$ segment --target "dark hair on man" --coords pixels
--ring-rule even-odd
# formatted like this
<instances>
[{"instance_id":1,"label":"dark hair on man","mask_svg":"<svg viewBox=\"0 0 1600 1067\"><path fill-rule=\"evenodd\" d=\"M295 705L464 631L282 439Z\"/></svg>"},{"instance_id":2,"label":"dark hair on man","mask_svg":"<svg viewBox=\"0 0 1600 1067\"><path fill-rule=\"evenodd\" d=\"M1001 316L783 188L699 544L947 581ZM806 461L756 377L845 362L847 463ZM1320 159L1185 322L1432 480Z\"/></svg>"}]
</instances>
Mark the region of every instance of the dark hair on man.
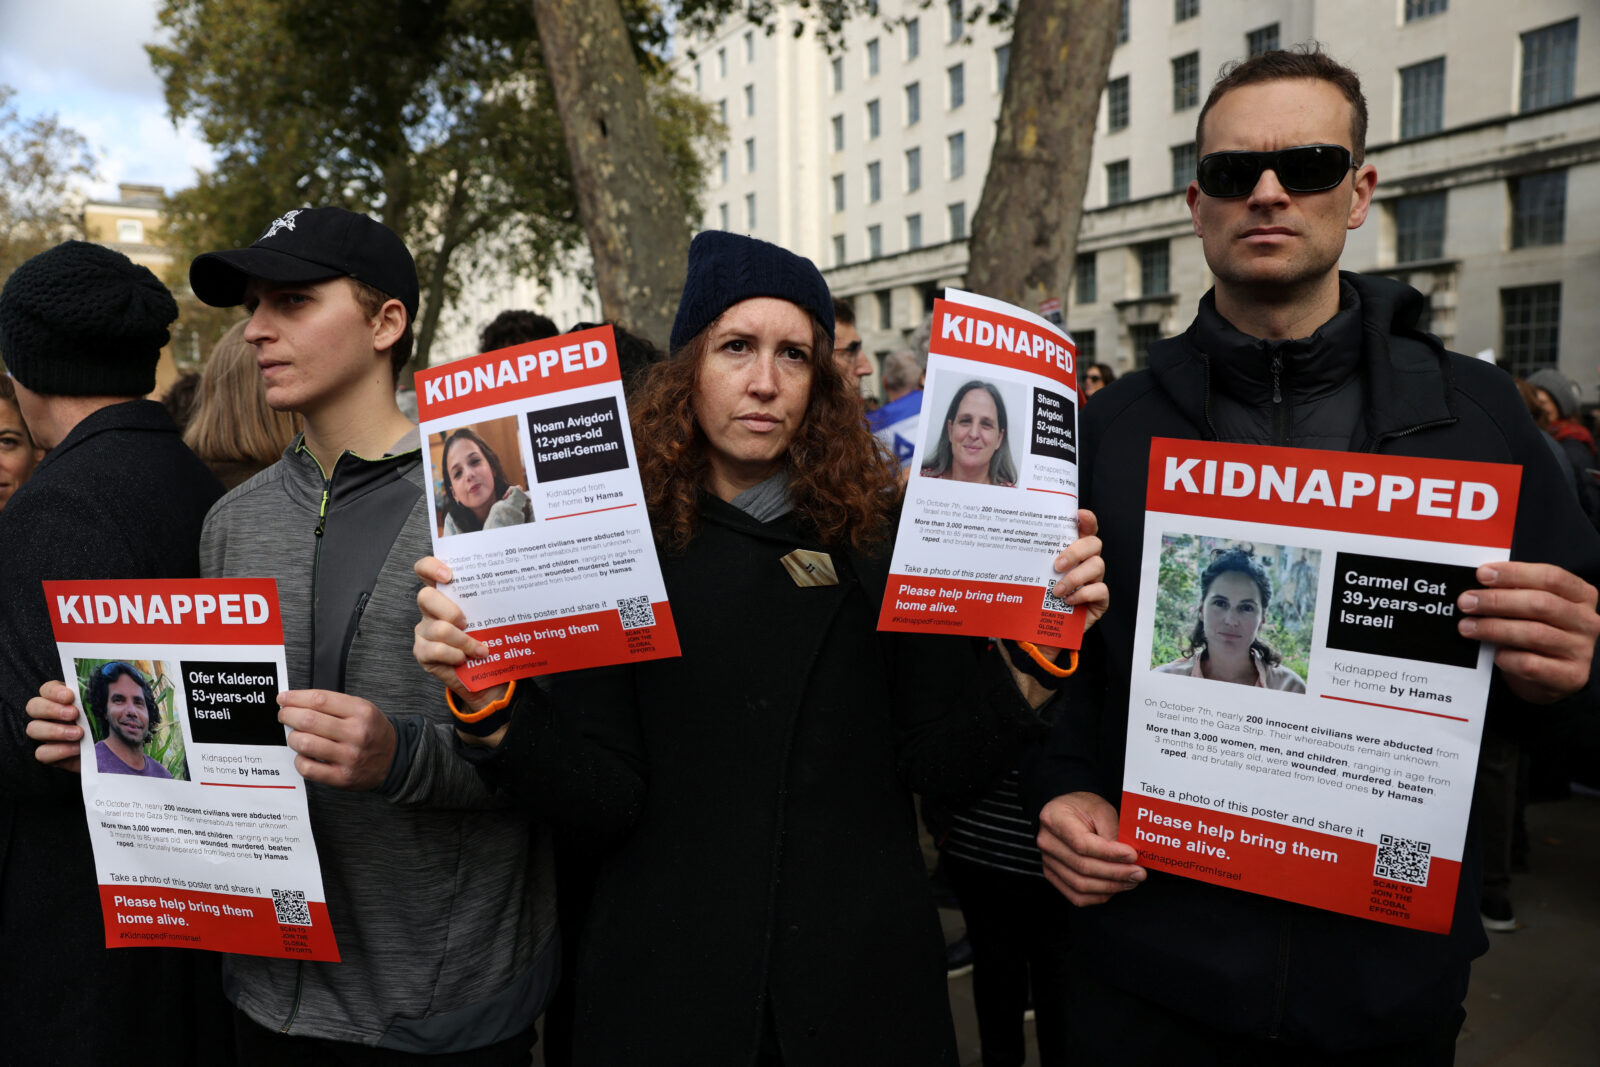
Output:
<instances>
[{"instance_id":1,"label":"dark hair on man","mask_svg":"<svg viewBox=\"0 0 1600 1067\"><path fill-rule=\"evenodd\" d=\"M1264 621L1272 594L1272 583L1264 565L1254 556L1253 547L1234 547L1215 551L1211 562L1200 575L1201 589L1200 607L1202 617L1198 617L1183 654L1190 657L1205 649L1206 643L1203 618L1204 603L1215 580L1225 573L1240 573L1251 579L1260 593L1260 609ZM1281 655L1258 636L1252 640L1251 649L1267 666L1278 666L1281 662Z\"/></svg>"},{"instance_id":2,"label":"dark hair on man","mask_svg":"<svg viewBox=\"0 0 1600 1067\"><path fill-rule=\"evenodd\" d=\"M853 326L856 324L856 316L852 304L848 299L835 296L832 301L835 323Z\"/></svg>"},{"instance_id":3,"label":"dark hair on man","mask_svg":"<svg viewBox=\"0 0 1600 1067\"><path fill-rule=\"evenodd\" d=\"M649 340L627 330L614 322L593 322L581 321L573 325L569 331L574 333L610 324L614 334L618 354L619 370L625 397L630 396L644 371L654 364L667 360L667 354Z\"/></svg>"},{"instance_id":4,"label":"dark hair on man","mask_svg":"<svg viewBox=\"0 0 1600 1067\"><path fill-rule=\"evenodd\" d=\"M480 331L480 352L486 352L556 336L561 332L554 322L545 316L529 310L505 310L498 315Z\"/></svg>"},{"instance_id":5,"label":"dark hair on man","mask_svg":"<svg viewBox=\"0 0 1600 1067\"><path fill-rule=\"evenodd\" d=\"M358 304L368 319L375 321L383 305L392 299L397 299L368 284L353 278L349 278ZM412 354L414 342L413 324L408 311L404 329L390 349L391 368L396 380Z\"/></svg>"},{"instance_id":6,"label":"dark hair on man","mask_svg":"<svg viewBox=\"0 0 1600 1067\"><path fill-rule=\"evenodd\" d=\"M86 696L87 710L100 725L103 734L109 734L107 707L110 686L120 677L133 678L142 689L148 716L150 731L154 731L161 721L161 713L149 683L141 672L126 662L115 661L96 668L91 676Z\"/></svg>"},{"instance_id":7,"label":"dark hair on man","mask_svg":"<svg viewBox=\"0 0 1600 1067\"><path fill-rule=\"evenodd\" d=\"M181 433L186 430L194 410L198 395L201 377L198 372L189 372L182 375L171 384L163 394L161 401Z\"/></svg>"},{"instance_id":8,"label":"dark hair on man","mask_svg":"<svg viewBox=\"0 0 1600 1067\"><path fill-rule=\"evenodd\" d=\"M1223 66L1199 114L1196 127L1197 154L1204 155L1204 124L1206 116L1219 99L1229 91L1243 86L1278 80L1307 79L1326 81L1340 90L1352 107L1351 151L1355 162L1360 164L1364 159L1368 117L1367 106L1358 75L1323 52L1320 43L1314 41L1297 45L1293 50L1271 50L1243 60L1231 61Z\"/></svg>"}]
</instances>

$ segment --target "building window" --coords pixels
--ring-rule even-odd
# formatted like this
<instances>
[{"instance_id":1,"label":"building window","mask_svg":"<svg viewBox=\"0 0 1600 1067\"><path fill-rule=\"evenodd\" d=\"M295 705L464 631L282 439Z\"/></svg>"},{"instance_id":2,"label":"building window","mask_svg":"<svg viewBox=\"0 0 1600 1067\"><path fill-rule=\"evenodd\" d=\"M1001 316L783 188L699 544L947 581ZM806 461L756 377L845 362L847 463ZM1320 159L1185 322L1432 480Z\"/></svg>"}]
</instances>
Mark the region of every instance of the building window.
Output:
<instances>
[{"instance_id":1,"label":"building window","mask_svg":"<svg viewBox=\"0 0 1600 1067\"><path fill-rule=\"evenodd\" d=\"M1172 173L1172 190L1177 191L1184 191L1195 177L1197 164L1197 150L1194 141L1182 145L1172 146L1170 150Z\"/></svg>"},{"instance_id":2,"label":"building window","mask_svg":"<svg viewBox=\"0 0 1600 1067\"><path fill-rule=\"evenodd\" d=\"M1108 130L1113 132L1125 129L1129 124L1129 76L1121 76L1108 83L1106 92L1107 104L1107 118Z\"/></svg>"},{"instance_id":3,"label":"building window","mask_svg":"<svg viewBox=\"0 0 1600 1067\"><path fill-rule=\"evenodd\" d=\"M1170 291L1169 262L1169 242L1165 240L1142 243L1137 246L1142 296L1164 295Z\"/></svg>"},{"instance_id":4,"label":"building window","mask_svg":"<svg viewBox=\"0 0 1600 1067\"><path fill-rule=\"evenodd\" d=\"M833 260L835 266L841 265L846 262L846 237L842 234L833 235L832 241L833 249Z\"/></svg>"},{"instance_id":5,"label":"building window","mask_svg":"<svg viewBox=\"0 0 1600 1067\"><path fill-rule=\"evenodd\" d=\"M1561 311L1561 284L1554 283L1501 290L1502 326L1502 358L1508 363L1513 374L1523 376L1541 367L1552 366L1558 362L1559 348L1559 326Z\"/></svg>"},{"instance_id":6,"label":"building window","mask_svg":"<svg viewBox=\"0 0 1600 1067\"><path fill-rule=\"evenodd\" d=\"M964 64L959 63L947 69L948 85L949 108L953 110L961 107L964 103Z\"/></svg>"},{"instance_id":7,"label":"building window","mask_svg":"<svg viewBox=\"0 0 1600 1067\"><path fill-rule=\"evenodd\" d=\"M1199 102L1199 52L1192 52L1171 60L1172 74L1173 108L1176 111L1198 106Z\"/></svg>"},{"instance_id":8,"label":"building window","mask_svg":"<svg viewBox=\"0 0 1600 1067\"><path fill-rule=\"evenodd\" d=\"M881 198L881 164L877 162L867 163L867 203L877 203Z\"/></svg>"},{"instance_id":9,"label":"building window","mask_svg":"<svg viewBox=\"0 0 1600 1067\"><path fill-rule=\"evenodd\" d=\"M755 86L752 84L744 87L745 114L747 118L755 115Z\"/></svg>"},{"instance_id":10,"label":"building window","mask_svg":"<svg viewBox=\"0 0 1600 1067\"><path fill-rule=\"evenodd\" d=\"M1570 20L1522 34L1522 61L1520 109L1524 111L1555 105L1571 100L1574 95L1578 19Z\"/></svg>"},{"instance_id":11,"label":"building window","mask_svg":"<svg viewBox=\"0 0 1600 1067\"><path fill-rule=\"evenodd\" d=\"M1071 331L1071 337L1076 348L1076 363L1083 368L1087 368L1096 362L1095 330L1082 330L1080 331Z\"/></svg>"},{"instance_id":12,"label":"building window","mask_svg":"<svg viewBox=\"0 0 1600 1067\"><path fill-rule=\"evenodd\" d=\"M842 114L831 117L831 127L833 151L844 151L844 117Z\"/></svg>"},{"instance_id":13,"label":"building window","mask_svg":"<svg viewBox=\"0 0 1600 1067\"><path fill-rule=\"evenodd\" d=\"M1198 16L1200 9L1200 0L1174 0L1174 23L1182 22Z\"/></svg>"},{"instance_id":14,"label":"building window","mask_svg":"<svg viewBox=\"0 0 1600 1067\"><path fill-rule=\"evenodd\" d=\"M921 171L920 148L912 148L905 152L906 191L911 192L919 191L921 185Z\"/></svg>"},{"instance_id":15,"label":"building window","mask_svg":"<svg viewBox=\"0 0 1600 1067\"><path fill-rule=\"evenodd\" d=\"M905 87L905 99L906 125L914 125L920 122L920 83L913 82Z\"/></svg>"},{"instance_id":16,"label":"building window","mask_svg":"<svg viewBox=\"0 0 1600 1067\"><path fill-rule=\"evenodd\" d=\"M1436 132L1443 128L1445 57L1435 59L1400 69L1400 138L1419 137Z\"/></svg>"},{"instance_id":17,"label":"building window","mask_svg":"<svg viewBox=\"0 0 1600 1067\"><path fill-rule=\"evenodd\" d=\"M727 55L725 47L717 49L718 74L719 78L723 78L727 76Z\"/></svg>"},{"instance_id":18,"label":"building window","mask_svg":"<svg viewBox=\"0 0 1600 1067\"><path fill-rule=\"evenodd\" d=\"M867 228L868 259L875 259L882 256L882 238L881 225L872 225Z\"/></svg>"},{"instance_id":19,"label":"building window","mask_svg":"<svg viewBox=\"0 0 1600 1067\"><path fill-rule=\"evenodd\" d=\"M1256 56L1279 48L1279 23L1273 23L1258 29L1250 31L1246 34L1246 46L1247 56Z\"/></svg>"},{"instance_id":20,"label":"building window","mask_svg":"<svg viewBox=\"0 0 1600 1067\"><path fill-rule=\"evenodd\" d=\"M1129 0L1120 0L1118 18L1116 44L1120 45L1128 42L1130 36L1129 13Z\"/></svg>"},{"instance_id":21,"label":"building window","mask_svg":"<svg viewBox=\"0 0 1600 1067\"><path fill-rule=\"evenodd\" d=\"M844 80L843 57L836 56L830 62L832 92L837 93L843 92Z\"/></svg>"},{"instance_id":22,"label":"building window","mask_svg":"<svg viewBox=\"0 0 1600 1067\"><path fill-rule=\"evenodd\" d=\"M730 219L730 208L728 203L723 203L719 205L719 229L726 231L731 228Z\"/></svg>"},{"instance_id":23,"label":"building window","mask_svg":"<svg viewBox=\"0 0 1600 1067\"><path fill-rule=\"evenodd\" d=\"M749 230L754 231L756 228L756 197L754 193L748 193L745 197L745 205L746 225Z\"/></svg>"},{"instance_id":24,"label":"building window","mask_svg":"<svg viewBox=\"0 0 1600 1067\"><path fill-rule=\"evenodd\" d=\"M1512 218L1511 248L1515 249L1563 243L1567 181L1567 171L1561 170L1521 176L1511 180Z\"/></svg>"},{"instance_id":25,"label":"building window","mask_svg":"<svg viewBox=\"0 0 1600 1067\"><path fill-rule=\"evenodd\" d=\"M717 102L719 121L722 125L726 126L728 120L727 103L726 97Z\"/></svg>"},{"instance_id":26,"label":"building window","mask_svg":"<svg viewBox=\"0 0 1600 1067\"><path fill-rule=\"evenodd\" d=\"M846 182L844 174L834 174L831 179L833 212L840 212L845 210L845 196Z\"/></svg>"},{"instance_id":27,"label":"building window","mask_svg":"<svg viewBox=\"0 0 1600 1067\"><path fill-rule=\"evenodd\" d=\"M748 31L743 34L743 39L746 63L750 63L754 61L755 55L755 45L753 31Z\"/></svg>"},{"instance_id":28,"label":"building window","mask_svg":"<svg viewBox=\"0 0 1600 1067\"><path fill-rule=\"evenodd\" d=\"M729 161L727 149L719 150L718 159L718 164L721 182L725 184L729 179Z\"/></svg>"},{"instance_id":29,"label":"building window","mask_svg":"<svg viewBox=\"0 0 1600 1067\"><path fill-rule=\"evenodd\" d=\"M756 168L756 143L754 138L749 138L744 142L745 150L745 164L747 173L753 173Z\"/></svg>"},{"instance_id":30,"label":"building window","mask_svg":"<svg viewBox=\"0 0 1600 1067\"><path fill-rule=\"evenodd\" d=\"M1444 240L1446 195L1443 191L1399 198L1393 202L1396 259L1397 263L1412 263L1442 258Z\"/></svg>"},{"instance_id":31,"label":"building window","mask_svg":"<svg viewBox=\"0 0 1600 1067\"><path fill-rule=\"evenodd\" d=\"M892 328L893 319L892 312L892 290L882 290L875 295L878 308L878 330L888 330Z\"/></svg>"},{"instance_id":32,"label":"building window","mask_svg":"<svg viewBox=\"0 0 1600 1067\"><path fill-rule=\"evenodd\" d=\"M920 52L920 23L918 18L911 18L905 24L906 41L905 46L905 57L907 61L917 58Z\"/></svg>"},{"instance_id":33,"label":"building window","mask_svg":"<svg viewBox=\"0 0 1600 1067\"><path fill-rule=\"evenodd\" d=\"M878 99L874 99L866 103L866 114L867 136L869 140L878 138L881 132L880 113L880 104Z\"/></svg>"},{"instance_id":34,"label":"building window","mask_svg":"<svg viewBox=\"0 0 1600 1067\"><path fill-rule=\"evenodd\" d=\"M1405 0L1403 17L1405 22L1410 22L1417 19L1445 12L1448 8L1448 0Z\"/></svg>"},{"instance_id":35,"label":"building window","mask_svg":"<svg viewBox=\"0 0 1600 1067\"><path fill-rule=\"evenodd\" d=\"M965 150L964 133L956 133L947 137L947 149L949 178L958 179L964 176L965 170Z\"/></svg>"},{"instance_id":36,"label":"building window","mask_svg":"<svg viewBox=\"0 0 1600 1067\"><path fill-rule=\"evenodd\" d=\"M874 76L879 73L880 57L879 39L873 38L866 43L865 51L866 55L866 72L868 77Z\"/></svg>"},{"instance_id":37,"label":"building window","mask_svg":"<svg viewBox=\"0 0 1600 1067\"><path fill-rule=\"evenodd\" d=\"M967 235L965 202L949 204L947 209L950 240L960 240L965 239Z\"/></svg>"},{"instance_id":38,"label":"building window","mask_svg":"<svg viewBox=\"0 0 1600 1067\"><path fill-rule=\"evenodd\" d=\"M996 91L1003 94L1009 71L1010 45L1006 44L995 49Z\"/></svg>"},{"instance_id":39,"label":"building window","mask_svg":"<svg viewBox=\"0 0 1600 1067\"><path fill-rule=\"evenodd\" d=\"M1097 302L1097 261L1095 253L1079 253L1074 260L1074 303L1081 305L1089 305Z\"/></svg>"},{"instance_id":40,"label":"building window","mask_svg":"<svg viewBox=\"0 0 1600 1067\"><path fill-rule=\"evenodd\" d=\"M144 229L142 221L131 219L119 219L117 223L117 241L123 243L144 243Z\"/></svg>"},{"instance_id":41,"label":"building window","mask_svg":"<svg viewBox=\"0 0 1600 1067\"><path fill-rule=\"evenodd\" d=\"M907 216L905 220L907 249L912 250L920 248L923 242L922 235L922 218L920 213Z\"/></svg>"},{"instance_id":42,"label":"building window","mask_svg":"<svg viewBox=\"0 0 1600 1067\"><path fill-rule=\"evenodd\" d=\"M951 42L959 41L964 34L964 13L962 0L948 0L947 8L948 14L948 33L947 40Z\"/></svg>"},{"instance_id":43,"label":"building window","mask_svg":"<svg viewBox=\"0 0 1600 1067\"><path fill-rule=\"evenodd\" d=\"M700 92L703 88L702 65L697 61L693 66L693 77L696 92Z\"/></svg>"},{"instance_id":44,"label":"building window","mask_svg":"<svg viewBox=\"0 0 1600 1067\"><path fill-rule=\"evenodd\" d=\"M1159 325L1142 323L1129 326L1129 333L1135 368L1148 367L1150 346L1161 339L1161 329Z\"/></svg>"},{"instance_id":45,"label":"building window","mask_svg":"<svg viewBox=\"0 0 1600 1067\"><path fill-rule=\"evenodd\" d=\"M1107 196L1107 204L1112 205L1123 203L1129 199L1129 160L1122 160L1106 164L1105 169Z\"/></svg>"}]
</instances>

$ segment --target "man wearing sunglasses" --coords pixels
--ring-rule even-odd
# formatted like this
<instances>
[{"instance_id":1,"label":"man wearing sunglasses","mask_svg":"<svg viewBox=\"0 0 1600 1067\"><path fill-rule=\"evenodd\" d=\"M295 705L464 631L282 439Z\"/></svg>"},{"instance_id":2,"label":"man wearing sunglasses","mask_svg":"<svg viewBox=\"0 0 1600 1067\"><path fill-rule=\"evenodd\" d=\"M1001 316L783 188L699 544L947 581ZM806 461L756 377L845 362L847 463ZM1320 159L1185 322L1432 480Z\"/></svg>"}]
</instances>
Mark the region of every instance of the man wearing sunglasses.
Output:
<instances>
[{"instance_id":1,"label":"man wearing sunglasses","mask_svg":"<svg viewBox=\"0 0 1600 1067\"><path fill-rule=\"evenodd\" d=\"M1149 441L1158 436L1514 463L1524 467L1512 562L1478 569L1479 588L1459 599L1460 633L1498 645L1488 721L1533 726L1580 703L1591 707L1590 668L1600 621L1595 611L1600 545L1506 375L1488 364L1450 354L1418 325L1425 299L1413 289L1388 279L1338 272L1346 233L1365 222L1378 176L1364 160L1366 108L1355 73L1315 50L1269 52L1225 69L1201 111L1196 137L1200 160L1186 198L1215 283L1186 333L1150 346L1150 364L1084 411L1080 493L1105 530L1107 581L1125 604L1138 601ZM1143 870L1133 848L1116 840L1136 618L1112 612L1089 636L1063 712L1028 778L1048 879L1074 903L1078 987L1071 990L1073 1048L1086 1063L1452 1063L1471 959L1488 949L1477 911L1481 860L1475 824L1469 830L1452 931L1447 937L1374 922Z\"/></svg>"}]
</instances>

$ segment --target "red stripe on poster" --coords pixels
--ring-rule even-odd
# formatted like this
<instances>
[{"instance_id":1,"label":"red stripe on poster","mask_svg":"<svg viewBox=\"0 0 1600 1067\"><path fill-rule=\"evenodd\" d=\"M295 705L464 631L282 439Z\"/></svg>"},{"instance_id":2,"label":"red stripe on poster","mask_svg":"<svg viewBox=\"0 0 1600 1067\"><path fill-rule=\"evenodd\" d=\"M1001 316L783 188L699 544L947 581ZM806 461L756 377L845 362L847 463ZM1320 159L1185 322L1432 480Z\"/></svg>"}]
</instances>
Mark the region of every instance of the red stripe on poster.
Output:
<instances>
[{"instance_id":1,"label":"red stripe on poster","mask_svg":"<svg viewBox=\"0 0 1600 1067\"><path fill-rule=\"evenodd\" d=\"M650 625L624 629L622 616L618 608L472 631L471 635L492 647L491 657L466 663L456 673L474 692L513 679L627 662L635 662L681 655L669 603L662 601L649 604L655 622Z\"/></svg>"},{"instance_id":2,"label":"red stripe on poster","mask_svg":"<svg viewBox=\"0 0 1600 1067\"><path fill-rule=\"evenodd\" d=\"M1057 648L1079 648L1082 642L1083 614L1078 611L1045 610L1045 580L1036 585L890 574L878 622L879 631L944 633L1026 640Z\"/></svg>"},{"instance_id":3,"label":"red stripe on poster","mask_svg":"<svg viewBox=\"0 0 1600 1067\"><path fill-rule=\"evenodd\" d=\"M260 956L337 962L340 958L326 904L289 893L276 905L270 889L267 896L206 892L178 888L132 885L101 885L100 892L108 949L153 946L200 949ZM279 922L278 910L280 905L288 922Z\"/></svg>"}]
</instances>

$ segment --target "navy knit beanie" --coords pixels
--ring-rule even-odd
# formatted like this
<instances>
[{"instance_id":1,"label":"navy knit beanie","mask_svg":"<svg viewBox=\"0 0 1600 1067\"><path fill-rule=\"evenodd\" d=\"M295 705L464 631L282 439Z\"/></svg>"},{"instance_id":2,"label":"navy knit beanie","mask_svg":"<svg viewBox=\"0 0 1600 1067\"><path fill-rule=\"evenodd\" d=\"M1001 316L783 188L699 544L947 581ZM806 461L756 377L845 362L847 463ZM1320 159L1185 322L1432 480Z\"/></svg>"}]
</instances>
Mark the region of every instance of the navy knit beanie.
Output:
<instances>
[{"instance_id":1,"label":"navy knit beanie","mask_svg":"<svg viewBox=\"0 0 1600 1067\"><path fill-rule=\"evenodd\" d=\"M27 260L11 274L0 294L0 355L12 375L30 390L46 395L143 397L154 389L156 365L179 309L170 292L151 271L105 246L69 240Z\"/></svg>"},{"instance_id":2,"label":"navy knit beanie","mask_svg":"<svg viewBox=\"0 0 1600 1067\"><path fill-rule=\"evenodd\" d=\"M691 243L683 292L671 334L669 351L676 353L724 312L738 302L755 297L772 297L786 300L813 314L820 321L831 340L834 335L832 297L824 279L812 261L768 242L726 231L710 230L699 233Z\"/></svg>"}]
</instances>

